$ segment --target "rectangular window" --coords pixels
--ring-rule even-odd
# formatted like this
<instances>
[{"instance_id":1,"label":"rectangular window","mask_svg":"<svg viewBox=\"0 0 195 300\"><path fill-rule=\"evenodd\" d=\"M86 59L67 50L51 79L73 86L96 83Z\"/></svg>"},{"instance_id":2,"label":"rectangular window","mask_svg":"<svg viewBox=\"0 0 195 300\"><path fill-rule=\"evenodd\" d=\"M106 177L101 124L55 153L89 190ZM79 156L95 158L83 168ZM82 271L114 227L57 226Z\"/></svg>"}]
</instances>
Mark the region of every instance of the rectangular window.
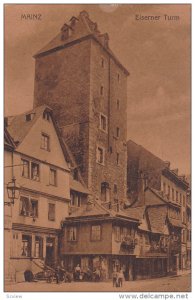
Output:
<instances>
[{"instance_id":1,"label":"rectangular window","mask_svg":"<svg viewBox=\"0 0 195 300\"><path fill-rule=\"evenodd\" d=\"M116 127L116 137L119 138L120 136L120 128L118 127Z\"/></svg>"},{"instance_id":2,"label":"rectangular window","mask_svg":"<svg viewBox=\"0 0 195 300\"><path fill-rule=\"evenodd\" d=\"M31 205L31 210L30 215L33 217L38 217L38 201L36 200L31 199L30 201Z\"/></svg>"},{"instance_id":3,"label":"rectangular window","mask_svg":"<svg viewBox=\"0 0 195 300\"><path fill-rule=\"evenodd\" d=\"M178 191L176 191L176 202L178 203L179 198L178 197Z\"/></svg>"},{"instance_id":4,"label":"rectangular window","mask_svg":"<svg viewBox=\"0 0 195 300\"><path fill-rule=\"evenodd\" d=\"M170 198L170 186L168 186L168 196L167 194L169 200Z\"/></svg>"},{"instance_id":5,"label":"rectangular window","mask_svg":"<svg viewBox=\"0 0 195 300\"><path fill-rule=\"evenodd\" d=\"M15 257L21 256L21 241L19 237L19 234L15 232L16 233L13 233L12 237L12 241L11 254L14 258Z\"/></svg>"},{"instance_id":6,"label":"rectangular window","mask_svg":"<svg viewBox=\"0 0 195 300\"><path fill-rule=\"evenodd\" d=\"M104 67L104 58L101 58L101 65L103 69Z\"/></svg>"},{"instance_id":7,"label":"rectangular window","mask_svg":"<svg viewBox=\"0 0 195 300\"><path fill-rule=\"evenodd\" d=\"M100 88L100 95L103 96L104 92L104 87L102 85Z\"/></svg>"},{"instance_id":8,"label":"rectangular window","mask_svg":"<svg viewBox=\"0 0 195 300\"><path fill-rule=\"evenodd\" d=\"M100 115L100 129L104 131L105 132L107 132L107 117L105 115L101 114Z\"/></svg>"},{"instance_id":9,"label":"rectangular window","mask_svg":"<svg viewBox=\"0 0 195 300\"><path fill-rule=\"evenodd\" d=\"M50 149L50 139L48 135L44 133L42 133L41 136L41 149L43 149L47 151L51 150Z\"/></svg>"},{"instance_id":10,"label":"rectangular window","mask_svg":"<svg viewBox=\"0 0 195 300\"><path fill-rule=\"evenodd\" d=\"M109 183L105 182L102 182L101 185L101 200L104 202L109 202L110 200L110 192Z\"/></svg>"},{"instance_id":11,"label":"rectangular window","mask_svg":"<svg viewBox=\"0 0 195 300\"><path fill-rule=\"evenodd\" d=\"M68 241L77 241L77 227L76 226L72 226L68 228Z\"/></svg>"},{"instance_id":12,"label":"rectangular window","mask_svg":"<svg viewBox=\"0 0 195 300\"><path fill-rule=\"evenodd\" d=\"M49 179L49 183L50 185L57 186L57 171L54 169L50 168Z\"/></svg>"},{"instance_id":13,"label":"rectangular window","mask_svg":"<svg viewBox=\"0 0 195 300\"><path fill-rule=\"evenodd\" d=\"M174 189L172 187L172 200L174 201L175 200L174 193Z\"/></svg>"},{"instance_id":14,"label":"rectangular window","mask_svg":"<svg viewBox=\"0 0 195 300\"><path fill-rule=\"evenodd\" d=\"M37 236L35 238L35 256L36 258L43 257L43 239L41 237Z\"/></svg>"},{"instance_id":15,"label":"rectangular window","mask_svg":"<svg viewBox=\"0 0 195 300\"><path fill-rule=\"evenodd\" d=\"M31 162L31 179L36 180L34 181L39 181L40 179L40 177L39 164L34 162Z\"/></svg>"},{"instance_id":16,"label":"rectangular window","mask_svg":"<svg viewBox=\"0 0 195 300\"><path fill-rule=\"evenodd\" d=\"M28 235L22 235L22 249L21 256L28 257L32 256L31 255L32 239L32 237Z\"/></svg>"},{"instance_id":17,"label":"rectangular window","mask_svg":"<svg viewBox=\"0 0 195 300\"><path fill-rule=\"evenodd\" d=\"M123 236L127 236L128 234L128 230L125 226L123 229Z\"/></svg>"},{"instance_id":18,"label":"rectangular window","mask_svg":"<svg viewBox=\"0 0 195 300\"><path fill-rule=\"evenodd\" d=\"M117 77L118 82L120 82L120 74L118 72Z\"/></svg>"},{"instance_id":19,"label":"rectangular window","mask_svg":"<svg viewBox=\"0 0 195 300\"><path fill-rule=\"evenodd\" d=\"M104 149L98 146L97 149L97 160L96 161L101 164L104 164Z\"/></svg>"},{"instance_id":20,"label":"rectangular window","mask_svg":"<svg viewBox=\"0 0 195 300\"><path fill-rule=\"evenodd\" d=\"M27 197L21 196L20 199L20 215L25 216L29 216L30 209L30 205L29 198Z\"/></svg>"},{"instance_id":21,"label":"rectangular window","mask_svg":"<svg viewBox=\"0 0 195 300\"><path fill-rule=\"evenodd\" d=\"M29 197L21 196L20 199L20 215L25 216L34 217L38 217L38 200L30 199Z\"/></svg>"},{"instance_id":22,"label":"rectangular window","mask_svg":"<svg viewBox=\"0 0 195 300\"><path fill-rule=\"evenodd\" d=\"M119 153L115 154L117 155L116 158L116 162L118 166L119 164Z\"/></svg>"},{"instance_id":23,"label":"rectangular window","mask_svg":"<svg viewBox=\"0 0 195 300\"><path fill-rule=\"evenodd\" d=\"M180 192L180 204L182 204L182 194Z\"/></svg>"},{"instance_id":24,"label":"rectangular window","mask_svg":"<svg viewBox=\"0 0 195 300\"><path fill-rule=\"evenodd\" d=\"M48 206L48 220L53 221L55 221L55 204L49 203Z\"/></svg>"},{"instance_id":25,"label":"rectangular window","mask_svg":"<svg viewBox=\"0 0 195 300\"><path fill-rule=\"evenodd\" d=\"M81 205L81 198L80 194L79 194L75 192L72 192L71 190L70 197L71 199L70 204L71 206L80 207Z\"/></svg>"},{"instance_id":26,"label":"rectangular window","mask_svg":"<svg viewBox=\"0 0 195 300\"><path fill-rule=\"evenodd\" d=\"M29 178L30 174L30 162L28 160L22 159L21 158L22 166L22 177Z\"/></svg>"},{"instance_id":27,"label":"rectangular window","mask_svg":"<svg viewBox=\"0 0 195 300\"><path fill-rule=\"evenodd\" d=\"M120 101L121 100L117 99L117 108L119 111L120 107Z\"/></svg>"},{"instance_id":28,"label":"rectangular window","mask_svg":"<svg viewBox=\"0 0 195 300\"><path fill-rule=\"evenodd\" d=\"M115 229L115 241L121 241L121 231L119 226L116 226Z\"/></svg>"},{"instance_id":29,"label":"rectangular window","mask_svg":"<svg viewBox=\"0 0 195 300\"><path fill-rule=\"evenodd\" d=\"M114 184L114 194L117 194L118 193L118 189L117 184Z\"/></svg>"},{"instance_id":30,"label":"rectangular window","mask_svg":"<svg viewBox=\"0 0 195 300\"><path fill-rule=\"evenodd\" d=\"M100 240L101 238L101 226L99 225L92 225L91 230L91 240L96 241Z\"/></svg>"}]
</instances>

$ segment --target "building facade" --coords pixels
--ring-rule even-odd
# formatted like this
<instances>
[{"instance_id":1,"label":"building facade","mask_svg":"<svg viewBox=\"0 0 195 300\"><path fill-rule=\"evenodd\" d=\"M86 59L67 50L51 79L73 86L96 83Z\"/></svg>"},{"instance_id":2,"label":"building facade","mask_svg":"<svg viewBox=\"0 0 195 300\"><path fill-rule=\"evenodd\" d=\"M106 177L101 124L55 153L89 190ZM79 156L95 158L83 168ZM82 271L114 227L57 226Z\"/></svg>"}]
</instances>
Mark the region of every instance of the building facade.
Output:
<instances>
[{"instance_id":1,"label":"building facade","mask_svg":"<svg viewBox=\"0 0 195 300\"><path fill-rule=\"evenodd\" d=\"M162 161L162 160L154 155L143 147L130 140L127 143L128 157L127 174L128 196L132 206L136 205L139 206L145 205L146 199L146 189L149 188L159 195L160 192L160 197L170 204L170 214L172 214L173 206L176 211L173 215L175 214L179 217L180 221L179 227L173 225L173 233L176 229L180 243L179 258L179 269L181 270L186 269L189 264L189 260L187 257L187 234L189 239L187 224L187 216L190 217L190 210L187 206L187 199L189 192L189 184L186 180L185 175L178 175L178 169L174 170L170 170L170 163ZM188 248L190 244L188 241ZM190 258L189 252L188 255Z\"/></svg>"},{"instance_id":2,"label":"building facade","mask_svg":"<svg viewBox=\"0 0 195 300\"><path fill-rule=\"evenodd\" d=\"M13 139L15 146L14 151L10 152L5 151L5 184L11 181L13 176L19 186L20 193L13 205L5 205L5 220L9 220L5 226L5 230L10 233L5 235L6 255L9 266L4 268L8 270L7 279L14 281L23 281L25 271L29 270L34 273L40 271L43 264L54 266L58 261L58 239L61 228L61 222L68 214L70 198L70 170L66 161L63 149L63 145L59 139L52 117L51 111L46 105L35 109L27 113L6 119L6 130ZM10 217L6 216L8 210ZM5 192L5 201L7 197Z\"/></svg>"},{"instance_id":3,"label":"building facade","mask_svg":"<svg viewBox=\"0 0 195 300\"><path fill-rule=\"evenodd\" d=\"M65 220L61 244L61 258L66 269L72 272L74 272L75 267L79 264L83 273L89 269L93 272L98 269L100 272L100 280L111 279L114 270L118 271L122 268L126 280L132 280L134 277L134 270L137 244L135 238L139 221L138 219L128 216L124 211L120 210L119 206L114 204L113 207L106 208L98 204L98 202L92 203L89 202L71 213Z\"/></svg>"},{"instance_id":4,"label":"building facade","mask_svg":"<svg viewBox=\"0 0 195 300\"><path fill-rule=\"evenodd\" d=\"M61 28L61 32L47 45L35 55L35 74L34 107L41 104L47 104L53 109L55 117L61 130L61 133L74 156L78 167L87 186L91 194L91 198L102 200L104 202L124 201L126 197L126 143L127 121L126 113L127 101L127 80L128 72L117 59L109 47L109 37L107 33L101 34L96 23L91 21L87 12L83 11L77 17L73 17Z\"/></svg>"}]
</instances>

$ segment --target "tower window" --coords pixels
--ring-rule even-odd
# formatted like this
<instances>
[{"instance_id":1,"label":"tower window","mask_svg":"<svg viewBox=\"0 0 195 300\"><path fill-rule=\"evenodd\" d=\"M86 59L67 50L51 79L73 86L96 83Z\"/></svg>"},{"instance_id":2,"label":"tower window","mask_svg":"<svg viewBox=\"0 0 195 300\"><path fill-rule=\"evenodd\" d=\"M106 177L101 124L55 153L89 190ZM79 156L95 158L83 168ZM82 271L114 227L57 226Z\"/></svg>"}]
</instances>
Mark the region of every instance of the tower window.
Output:
<instances>
[{"instance_id":1,"label":"tower window","mask_svg":"<svg viewBox=\"0 0 195 300\"><path fill-rule=\"evenodd\" d=\"M116 137L119 138L120 134L120 128L118 127L116 127Z\"/></svg>"},{"instance_id":2,"label":"tower window","mask_svg":"<svg viewBox=\"0 0 195 300\"><path fill-rule=\"evenodd\" d=\"M104 87L102 85L100 88L100 95L102 96L104 93Z\"/></svg>"},{"instance_id":3,"label":"tower window","mask_svg":"<svg viewBox=\"0 0 195 300\"><path fill-rule=\"evenodd\" d=\"M114 184L114 194L117 194L118 193L118 189L117 184Z\"/></svg>"},{"instance_id":4,"label":"tower window","mask_svg":"<svg viewBox=\"0 0 195 300\"><path fill-rule=\"evenodd\" d=\"M107 117L105 115L101 114L100 115L100 129L106 132L107 132Z\"/></svg>"},{"instance_id":5,"label":"tower window","mask_svg":"<svg viewBox=\"0 0 195 300\"><path fill-rule=\"evenodd\" d=\"M119 165L119 153L117 153L116 160L117 165Z\"/></svg>"},{"instance_id":6,"label":"tower window","mask_svg":"<svg viewBox=\"0 0 195 300\"><path fill-rule=\"evenodd\" d=\"M120 107L120 101L121 100L117 99L117 108L119 111Z\"/></svg>"},{"instance_id":7,"label":"tower window","mask_svg":"<svg viewBox=\"0 0 195 300\"><path fill-rule=\"evenodd\" d=\"M101 185L101 200L104 202L109 202L110 200L110 190L109 183L107 182L102 182Z\"/></svg>"},{"instance_id":8,"label":"tower window","mask_svg":"<svg viewBox=\"0 0 195 300\"><path fill-rule=\"evenodd\" d=\"M97 163L104 164L105 158L104 157L105 153L103 148L99 146L97 148L97 158L96 159Z\"/></svg>"},{"instance_id":9,"label":"tower window","mask_svg":"<svg viewBox=\"0 0 195 300\"><path fill-rule=\"evenodd\" d=\"M118 72L117 77L118 82L120 82L120 74Z\"/></svg>"},{"instance_id":10,"label":"tower window","mask_svg":"<svg viewBox=\"0 0 195 300\"><path fill-rule=\"evenodd\" d=\"M105 64L104 58L101 58L101 64L102 68L104 68Z\"/></svg>"}]
</instances>

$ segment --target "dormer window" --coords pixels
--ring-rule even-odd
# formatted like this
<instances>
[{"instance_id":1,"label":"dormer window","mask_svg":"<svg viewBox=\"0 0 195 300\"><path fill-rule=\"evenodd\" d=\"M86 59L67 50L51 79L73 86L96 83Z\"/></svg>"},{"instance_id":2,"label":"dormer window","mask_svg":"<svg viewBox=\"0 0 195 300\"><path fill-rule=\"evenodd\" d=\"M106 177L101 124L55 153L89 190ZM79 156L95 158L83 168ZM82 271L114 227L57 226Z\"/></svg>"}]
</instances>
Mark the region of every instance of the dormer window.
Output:
<instances>
[{"instance_id":1,"label":"dormer window","mask_svg":"<svg viewBox=\"0 0 195 300\"><path fill-rule=\"evenodd\" d=\"M71 34L71 27L69 26L65 23L61 29L61 40L66 40Z\"/></svg>"},{"instance_id":2,"label":"dormer window","mask_svg":"<svg viewBox=\"0 0 195 300\"><path fill-rule=\"evenodd\" d=\"M26 121L28 122L32 120L33 120L34 116L34 113L30 113L26 115Z\"/></svg>"},{"instance_id":3,"label":"dormer window","mask_svg":"<svg viewBox=\"0 0 195 300\"><path fill-rule=\"evenodd\" d=\"M70 26L73 27L75 26L78 21L78 18L77 18L73 16L70 20Z\"/></svg>"},{"instance_id":4,"label":"dormer window","mask_svg":"<svg viewBox=\"0 0 195 300\"><path fill-rule=\"evenodd\" d=\"M49 121L50 121L50 116L49 112L45 112L47 111L43 112L43 119Z\"/></svg>"}]
</instances>

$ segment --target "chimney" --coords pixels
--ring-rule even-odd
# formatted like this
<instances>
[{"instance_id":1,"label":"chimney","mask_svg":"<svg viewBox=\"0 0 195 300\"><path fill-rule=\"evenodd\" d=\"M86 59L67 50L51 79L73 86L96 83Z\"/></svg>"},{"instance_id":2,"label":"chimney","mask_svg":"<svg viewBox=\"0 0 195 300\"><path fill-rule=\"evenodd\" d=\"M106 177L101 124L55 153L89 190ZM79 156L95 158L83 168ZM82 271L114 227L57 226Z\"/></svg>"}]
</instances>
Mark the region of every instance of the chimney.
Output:
<instances>
[{"instance_id":1,"label":"chimney","mask_svg":"<svg viewBox=\"0 0 195 300\"><path fill-rule=\"evenodd\" d=\"M84 10L80 12L80 16L89 18L89 13L88 15L87 11Z\"/></svg>"}]
</instances>

